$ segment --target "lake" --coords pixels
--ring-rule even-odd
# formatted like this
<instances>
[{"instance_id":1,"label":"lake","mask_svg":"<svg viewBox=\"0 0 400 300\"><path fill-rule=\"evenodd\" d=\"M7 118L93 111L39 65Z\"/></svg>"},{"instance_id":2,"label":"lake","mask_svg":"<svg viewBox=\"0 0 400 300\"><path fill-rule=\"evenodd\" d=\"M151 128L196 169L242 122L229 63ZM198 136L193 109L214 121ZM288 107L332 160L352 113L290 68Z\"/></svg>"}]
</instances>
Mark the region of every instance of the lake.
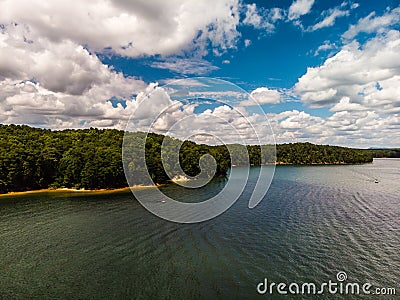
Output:
<instances>
[{"instance_id":1,"label":"lake","mask_svg":"<svg viewBox=\"0 0 400 300\"><path fill-rule=\"evenodd\" d=\"M218 298L241 299L268 298L257 293L257 285L266 278L271 282L311 282L320 283L335 280L338 272L346 272L349 282L370 283L376 287L395 287L399 294L400 262L400 159L375 159L373 164L349 166L277 166L273 182L263 201L252 210L247 207L251 189L247 188L233 206L217 218L197 224L177 224L160 219L147 211L135 200L130 192L99 194L61 193L44 193L0 197L0 298L9 299L39 298L102 299L210 299ZM201 189L187 189L172 185L162 187L163 193L177 198L198 201L217 194L227 181L220 177ZM258 167L252 167L250 174L249 186L257 179ZM321 298L330 298L326 293ZM339 299L345 295L336 295Z\"/></svg>"}]
</instances>

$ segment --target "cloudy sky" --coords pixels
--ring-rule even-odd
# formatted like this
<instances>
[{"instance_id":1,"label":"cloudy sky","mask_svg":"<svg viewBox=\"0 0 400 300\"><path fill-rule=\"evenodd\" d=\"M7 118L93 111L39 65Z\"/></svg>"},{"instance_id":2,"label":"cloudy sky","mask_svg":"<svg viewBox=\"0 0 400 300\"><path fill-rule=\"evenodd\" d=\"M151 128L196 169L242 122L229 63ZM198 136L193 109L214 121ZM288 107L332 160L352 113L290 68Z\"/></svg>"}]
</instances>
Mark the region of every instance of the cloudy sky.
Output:
<instances>
[{"instance_id":1,"label":"cloudy sky","mask_svg":"<svg viewBox=\"0 0 400 300\"><path fill-rule=\"evenodd\" d=\"M124 128L130 116L140 107L141 111L137 118L149 119L148 112L170 107L154 126L162 131L174 124L174 120L191 119L190 123L180 125L188 136L191 131L241 131L245 138L249 123L256 128L272 127L277 142L310 142L358 147L400 147L400 0L363 1L285 0L258 1L214 0L165 1L161 0L96 0L90 1L66 0L0 0L0 124L25 124L54 129L87 127ZM169 93L159 86L185 78L185 95L198 92L195 87L206 86L206 83L188 79L197 76L217 78L233 83L239 87L213 90L202 89L203 93L213 94L230 105L203 106L190 103L177 103L172 95L183 88L176 85L168 87ZM153 100L143 101L147 92L153 93ZM254 99L261 107L261 111L254 108ZM138 122L137 129L142 129L143 123ZM251 94L250 99L241 89ZM269 121L261 115L264 111Z\"/></svg>"}]
</instances>

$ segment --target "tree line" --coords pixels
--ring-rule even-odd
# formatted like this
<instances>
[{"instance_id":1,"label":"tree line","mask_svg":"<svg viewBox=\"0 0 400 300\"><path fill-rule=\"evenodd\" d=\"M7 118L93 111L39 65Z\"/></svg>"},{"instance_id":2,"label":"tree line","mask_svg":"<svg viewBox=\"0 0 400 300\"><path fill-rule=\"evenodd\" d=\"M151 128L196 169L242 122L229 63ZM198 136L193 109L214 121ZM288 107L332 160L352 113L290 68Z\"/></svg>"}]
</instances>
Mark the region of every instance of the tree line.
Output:
<instances>
[{"instance_id":1,"label":"tree line","mask_svg":"<svg viewBox=\"0 0 400 300\"><path fill-rule=\"evenodd\" d=\"M203 163L204 176L210 176L208 172L214 162L209 158L199 162L203 155L208 154L215 159L215 176L224 176L232 165L261 165L275 162L275 153L277 164L350 164L371 162L375 152L341 147L304 143L282 144L275 147L268 145L255 145L249 146L235 145L212 146L186 141L182 141L158 134L130 133L124 138L124 131L112 129L87 129L54 131L22 125L0 125L0 193L48 188L75 188L94 189L127 187L127 181L124 171L124 163L129 184L150 184L149 177L155 183L167 183L170 179L170 175L180 175L195 176L199 174ZM145 151L145 163L135 155L141 146ZM125 161L122 160L122 145L124 141ZM144 175L148 171L149 178Z\"/></svg>"},{"instance_id":2,"label":"tree line","mask_svg":"<svg viewBox=\"0 0 400 300\"><path fill-rule=\"evenodd\" d=\"M366 149L368 150L364 150L372 156L376 158L400 158L400 149Z\"/></svg>"}]
</instances>

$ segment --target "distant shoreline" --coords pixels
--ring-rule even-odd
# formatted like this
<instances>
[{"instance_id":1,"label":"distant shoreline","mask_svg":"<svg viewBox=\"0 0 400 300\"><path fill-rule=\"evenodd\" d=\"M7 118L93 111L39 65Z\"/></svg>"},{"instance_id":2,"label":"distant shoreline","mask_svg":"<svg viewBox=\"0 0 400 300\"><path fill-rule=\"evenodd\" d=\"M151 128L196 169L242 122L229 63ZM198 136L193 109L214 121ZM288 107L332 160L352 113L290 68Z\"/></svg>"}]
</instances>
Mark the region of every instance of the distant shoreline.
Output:
<instances>
[{"instance_id":1,"label":"distant shoreline","mask_svg":"<svg viewBox=\"0 0 400 300\"><path fill-rule=\"evenodd\" d=\"M10 192L2 194L0 194L0 197L11 196L18 196L30 194L47 193L68 193L97 194L95 193L102 194L113 193L120 192L129 191L132 189L142 189L153 188L161 186L162 185L134 185L136 186L111 189L97 189L93 190L83 189L63 188L51 189L49 188L47 189L31 190L15 192Z\"/></svg>"},{"instance_id":2,"label":"distant shoreline","mask_svg":"<svg viewBox=\"0 0 400 300\"><path fill-rule=\"evenodd\" d=\"M143 189L159 187L166 184L157 184L155 185L135 185L131 187L116 188L106 189L96 189L92 190L88 189L61 188L52 189L50 188L45 189L31 190L14 192L10 192L2 194L0 194L0 198L8 196L17 196L30 194L45 193L71 193L94 194L104 194L121 192L128 191L132 189ZM275 164L266 164L260 166L273 166L271 165L280 166L335 166L354 165L371 164L374 162L360 163L324 163L298 164L278 162ZM242 167L240 166L232 166L235 167Z\"/></svg>"},{"instance_id":3,"label":"distant shoreline","mask_svg":"<svg viewBox=\"0 0 400 300\"><path fill-rule=\"evenodd\" d=\"M360 165L369 164L373 164L373 160L372 162L368 162L352 163L341 162L327 163L314 163L300 164L290 163L278 162L274 165L279 166L335 166L354 165Z\"/></svg>"}]
</instances>

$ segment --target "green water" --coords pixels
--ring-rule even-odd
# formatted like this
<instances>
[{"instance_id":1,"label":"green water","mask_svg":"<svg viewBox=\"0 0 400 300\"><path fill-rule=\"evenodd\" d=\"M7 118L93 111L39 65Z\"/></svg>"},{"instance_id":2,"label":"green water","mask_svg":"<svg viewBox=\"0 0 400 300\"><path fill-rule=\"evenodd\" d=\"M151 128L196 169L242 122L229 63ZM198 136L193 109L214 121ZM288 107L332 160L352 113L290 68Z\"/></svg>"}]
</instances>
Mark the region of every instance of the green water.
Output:
<instances>
[{"instance_id":1,"label":"green water","mask_svg":"<svg viewBox=\"0 0 400 300\"><path fill-rule=\"evenodd\" d=\"M258 169L252 168L248 187L237 202L221 216L206 222L188 225L177 224L162 220L149 213L135 200L130 192L90 195L59 193L46 193L0 198L0 298L5 299L195 299L239 299L268 298L257 293L256 286L264 278L277 282L322 282L335 279L338 271L346 271L349 281L368 282L375 286L396 288L399 295L400 261L400 160L382 160L367 165L353 166L300 167L288 166L277 167L274 180L264 200L254 209L248 209L247 204ZM170 185L163 188L164 193L177 198L193 201L200 201L216 194L227 181L218 179L201 189L192 190ZM352 298L356 296L335 295L336 298ZM321 298L333 298L321 294Z\"/></svg>"}]
</instances>

